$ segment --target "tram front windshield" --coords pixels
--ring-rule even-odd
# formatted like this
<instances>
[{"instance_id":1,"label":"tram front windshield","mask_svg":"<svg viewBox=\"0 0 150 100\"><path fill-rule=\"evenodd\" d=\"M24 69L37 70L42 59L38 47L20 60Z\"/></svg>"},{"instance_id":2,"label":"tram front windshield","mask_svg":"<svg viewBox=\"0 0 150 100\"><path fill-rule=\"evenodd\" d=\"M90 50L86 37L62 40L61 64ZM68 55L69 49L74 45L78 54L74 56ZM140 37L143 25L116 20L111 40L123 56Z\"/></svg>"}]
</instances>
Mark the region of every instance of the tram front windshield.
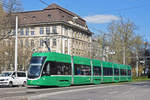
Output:
<instances>
[{"instance_id":1,"label":"tram front windshield","mask_svg":"<svg viewBox=\"0 0 150 100\"><path fill-rule=\"evenodd\" d=\"M32 57L31 59L29 68L28 73L28 78L36 78L40 76L40 71L41 73L42 66L44 62L46 57Z\"/></svg>"}]
</instances>

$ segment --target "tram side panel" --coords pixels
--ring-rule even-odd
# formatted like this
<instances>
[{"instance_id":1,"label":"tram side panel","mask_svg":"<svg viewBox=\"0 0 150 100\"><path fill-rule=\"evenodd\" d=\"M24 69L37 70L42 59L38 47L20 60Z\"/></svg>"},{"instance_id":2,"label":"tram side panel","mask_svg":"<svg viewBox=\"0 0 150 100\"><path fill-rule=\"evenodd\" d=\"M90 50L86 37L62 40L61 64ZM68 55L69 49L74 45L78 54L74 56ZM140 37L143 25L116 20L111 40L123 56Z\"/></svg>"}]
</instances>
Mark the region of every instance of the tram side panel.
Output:
<instances>
[{"instance_id":1,"label":"tram side panel","mask_svg":"<svg viewBox=\"0 0 150 100\"><path fill-rule=\"evenodd\" d=\"M91 66L90 59L82 57L75 56L73 57L74 69L74 84L78 85L81 84L91 84Z\"/></svg>"},{"instance_id":2,"label":"tram side panel","mask_svg":"<svg viewBox=\"0 0 150 100\"><path fill-rule=\"evenodd\" d=\"M113 64L113 69L114 67L113 71L114 69L114 82L119 82L119 68L118 64Z\"/></svg>"},{"instance_id":3,"label":"tram side panel","mask_svg":"<svg viewBox=\"0 0 150 100\"><path fill-rule=\"evenodd\" d=\"M113 82L113 72L112 63L108 62L104 62L102 63L103 67L103 83L112 82Z\"/></svg>"},{"instance_id":4,"label":"tram side panel","mask_svg":"<svg viewBox=\"0 0 150 100\"><path fill-rule=\"evenodd\" d=\"M120 82L124 82L127 81L127 75L126 68L125 67L127 66L123 65L120 65Z\"/></svg>"},{"instance_id":5,"label":"tram side panel","mask_svg":"<svg viewBox=\"0 0 150 100\"><path fill-rule=\"evenodd\" d=\"M92 59L93 71L93 83L96 84L100 84L102 80L101 77L102 79L102 67L101 69L102 65L101 67L101 61Z\"/></svg>"},{"instance_id":6,"label":"tram side panel","mask_svg":"<svg viewBox=\"0 0 150 100\"><path fill-rule=\"evenodd\" d=\"M55 62L52 64L53 68L52 66L53 70L53 73L51 68L51 78L53 78L54 76L57 86L70 86L72 81L71 68L71 56L70 55L62 54L58 54L57 52L56 57L56 62Z\"/></svg>"},{"instance_id":7,"label":"tram side panel","mask_svg":"<svg viewBox=\"0 0 150 100\"><path fill-rule=\"evenodd\" d=\"M111 62L102 62L98 60L92 59L92 67L91 64L91 59L85 58L83 57L73 56L73 61L71 60L71 56L69 55L51 52L52 53L38 53L33 56L45 57L45 56L47 57L45 61L42 66L40 75L38 78L32 79L28 79L28 83L29 85L44 86L69 86L72 84L77 84L75 85L84 84L92 84L90 83L98 84L107 82L111 82L128 81L132 80L131 75L131 67L129 66L120 65L116 64L112 64ZM72 66L73 63L73 68ZM73 71L73 76L72 74Z\"/></svg>"}]
</instances>

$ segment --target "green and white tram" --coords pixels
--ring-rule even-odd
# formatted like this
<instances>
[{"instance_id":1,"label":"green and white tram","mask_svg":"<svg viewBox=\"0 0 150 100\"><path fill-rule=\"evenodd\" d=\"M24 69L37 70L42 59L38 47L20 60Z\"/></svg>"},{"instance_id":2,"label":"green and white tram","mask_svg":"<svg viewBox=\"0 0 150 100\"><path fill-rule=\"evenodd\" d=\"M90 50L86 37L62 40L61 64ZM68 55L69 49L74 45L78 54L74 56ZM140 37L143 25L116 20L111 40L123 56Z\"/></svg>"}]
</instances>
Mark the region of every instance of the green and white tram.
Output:
<instances>
[{"instance_id":1,"label":"green and white tram","mask_svg":"<svg viewBox=\"0 0 150 100\"><path fill-rule=\"evenodd\" d=\"M86 58L77 56L70 56L70 55L53 52L46 52L44 53L34 53L32 56L30 64L28 71L28 78L27 83L28 85L41 86L68 86L72 85L89 84L98 84L108 82L113 82L130 81L132 80L131 75L131 67L127 65L116 64L111 62L104 62L99 60Z\"/></svg>"}]
</instances>

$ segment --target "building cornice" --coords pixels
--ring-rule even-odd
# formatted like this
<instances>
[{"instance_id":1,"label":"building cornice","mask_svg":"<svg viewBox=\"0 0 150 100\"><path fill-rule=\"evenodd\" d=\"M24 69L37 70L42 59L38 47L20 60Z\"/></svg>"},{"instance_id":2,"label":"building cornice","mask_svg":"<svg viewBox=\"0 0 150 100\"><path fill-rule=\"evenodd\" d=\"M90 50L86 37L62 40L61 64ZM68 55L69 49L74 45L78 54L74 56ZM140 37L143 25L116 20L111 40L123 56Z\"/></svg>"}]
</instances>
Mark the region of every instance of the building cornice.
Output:
<instances>
[{"instance_id":1,"label":"building cornice","mask_svg":"<svg viewBox=\"0 0 150 100\"><path fill-rule=\"evenodd\" d=\"M36 23L24 24L26 25L22 24L19 24L19 27L29 27L38 26L51 25L65 25L74 29L76 29L83 32L88 33L86 34L91 35L94 33L90 32L92 31L86 30L77 26L64 21L55 21L51 22L42 22Z\"/></svg>"}]
</instances>

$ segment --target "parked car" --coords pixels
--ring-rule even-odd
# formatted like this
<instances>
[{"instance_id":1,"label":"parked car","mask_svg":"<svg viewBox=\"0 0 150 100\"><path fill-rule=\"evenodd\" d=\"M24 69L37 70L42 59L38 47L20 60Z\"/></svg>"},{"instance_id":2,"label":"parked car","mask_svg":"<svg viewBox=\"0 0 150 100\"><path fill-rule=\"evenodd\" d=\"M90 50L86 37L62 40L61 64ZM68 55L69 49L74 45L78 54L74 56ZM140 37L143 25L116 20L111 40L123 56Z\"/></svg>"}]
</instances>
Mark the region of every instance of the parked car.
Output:
<instances>
[{"instance_id":1,"label":"parked car","mask_svg":"<svg viewBox=\"0 0 150 100\"><path fill-rule=\"evenodd\" d=\"M0 86L9 86L10 87L19 85L26 86L27 81L26 72L20 71L14 72L16 71L4 71L6 72L2 72L2 74L0 76Z\"/></svg>"}]
</instances>

